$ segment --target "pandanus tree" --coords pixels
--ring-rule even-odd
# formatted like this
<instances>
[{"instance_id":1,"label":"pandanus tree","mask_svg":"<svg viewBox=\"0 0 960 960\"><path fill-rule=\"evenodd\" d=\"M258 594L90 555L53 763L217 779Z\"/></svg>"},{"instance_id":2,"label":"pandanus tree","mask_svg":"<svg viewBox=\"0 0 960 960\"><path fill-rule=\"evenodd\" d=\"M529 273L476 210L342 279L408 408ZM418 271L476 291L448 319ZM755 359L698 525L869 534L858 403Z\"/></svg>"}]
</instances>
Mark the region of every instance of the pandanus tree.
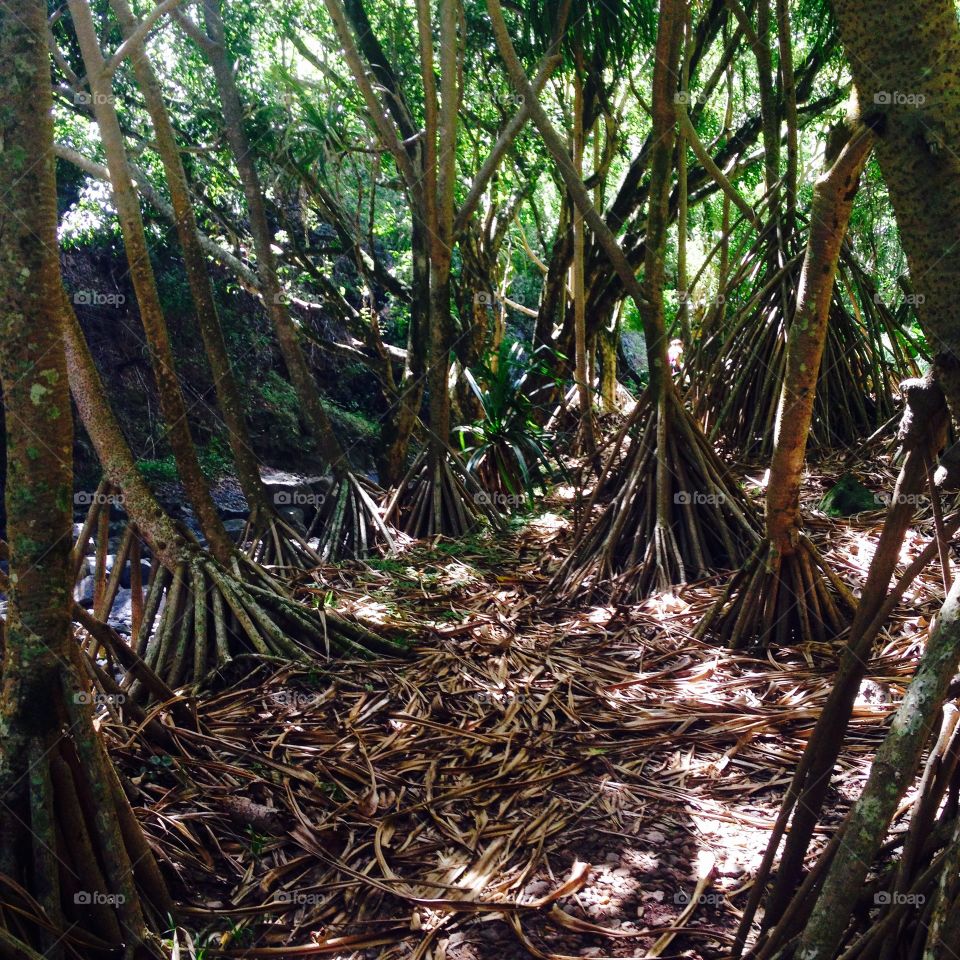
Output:
<instances>
[{"instance_id":1,"label":"pandanus tree","mask_svg":"<svg viewBox=\"0 0 960 960\"><path fill-rule=\"evenodd\" d=\"M73 432L64 344L58 260L51 89L45 4L32 1L0 8L0 176L5 186L0 205L0 369L6 421L7 470L5 490L10 573L2 586L9 602L3 627L0 718L0 955L27 959L73 956L152 956L150 930L160 930L173 908L162 874L94 728L92 707L80 677L79 652L71 628L73 566L71 558Z\"/></svg>"},{"instance_id":2,"label":"pandanus tree","mask_svg":"<svg viewBox=\"0 0 960 960\"><path fill-rule=\"evenodd\" d=\"M702 634L712 629L732 647L829 640L843 630L854 605L848 590L824 562L811 542L801 534L800 495L806 448L828 328L837 265L859 180L873 141L870 129L856 122L839 151L835 140L826 156L827 169L815 184L809 235L795 314L791 322L783 382L777 413L773 456L766 483L766 535L697 630Z\"/></svg>"},{"instance_id":3,"label":"pandanus tree","mask_svg":"<svg viewBox=\"0 0 960 960\"><path fill-rule=\"evenodd\" d=\"M559 571L553 583L569 592L577 591L589 576L593 587L618 577L620 591L638 596L685 581L692 575L743 559L755 539L755 524L743 496L685 407L671 379L663 303L665 251L675 126L674 97L677 90L679 55L684 14L683 3L664 0L661 10L655 55L652 110L653 124L644 282L642 287L610 228L600 216L549 118L539 103L531 103L531 115L574 200L638 308L643 322L651 382L632 415L636 430L623 468L619 493L589 527ZM533 93L510 39L498 0L487 0L498 45L515 89L528 97Z\"/></svg>"},{"instance_id":4,"label":"pandanus tree","mask_svg":"<svg viewBox=\"0 0 960 960\"><path fill-rule=\"evenodd\" d=\"M280 517L264 485L246 421L244 403L226 346L205 253L202 248L196 217L177 138L165 102L160 82L142 39L129 54L137 85L152 122L155 146L163 166L197 321L209 363L219 409L222 413L238 479L251 512L248 535L243 538L249 554L258 562L277 567L314 566L323 560L322 554L311 548L304 537ZM143 22L135 16L126 0L110 0L127 42L137 38ZM339 546L347 547L335 535L322 541L321 551L339 555Z\"/></svg>"},{"instance_id":5,"label":"pandanus tree","mask_svg":"<svg viewBox=\"0 0 960 960\"><path fill-rule=\"evenodd\" d=\"M758 229L727 275L703 323L703 338L691 347L687 366L693 380L694 407L712 439L724 443L740 457L767 456L772 450L775 420L784 380L791 321L803 290L804 232L816 228L797 215L798 137L797 83L793 67L791 25L786 3L778 2L775 19L768 0L756 4L756 24L738 3L729 4L740 30L746 38L756 65L763 143L763 201L758 214L747 218ZM841 245L838 281L830 301L831 320L811 426L811 445L831 446L852 444L890 420L897 410L896 385L901 378L919 373L912 360L915 349L888 309L876 298L876 290L848 244ZM774 18L779 52L779 90L775 84L772 55ZM786 170L781 174L782 122L786 121Z\"/></svg>"},{"instance_id":6,"label":"pandanus tree","mask_svg":"<svg viewBox=\"0 0 960 960\"><path fill-rule=\"evenodd\" d=\"M71 390L83 424L93 444L108 482L122 494L124 508L154 560L138 634L132 641L135 652L170 687L202 684L212 673L240 655L296 660L333 654L364 655L370 651L397 652L397 647L381 640L365 628L330 611L319 611L294 601L270 575L244 555L234 552L226 565L200 547L163 509L140 474L111 407L92 357L69 301L63 298L65 337ZM126 680L134 695L148 696L151 691L138 684L131 673Z\"/></svg>"},{"instance_id":7,"label":"pandanus tree","mask_svg":"<svg viewBox=\"0 0 960 960\"><path fill-rule=\"evenodd\" d=\"M146 340L167 436L188 498L195 508L200 526L214 553L222 563L228 562L233 549L205 480L191 433L188 409L179 382L165 318L150 257L138 196L133 184L114 96L112 81L113 66L102 55L91 10L87 0L73 0L69 6L76 37L84 62L94 113L100 133L130 272Z\"/></svg>"},{"instance_id":8,"label":"pandanus tree","mask_svg":"<svg viewBox=\"0 0 960 960\"><path fill-rule=\"evenodd\" d=\"M366 479L355 472L325 410L279 275L267 211L267 202L257 166L257 151L246 130L243 103L235 74L235 66L227 43L220 0L203 0L203 29L184 12L179 10L178 22L202 50L213 70L222 111L223 131L241 183L264 306L269 315L287 371L301 406L302 415L323 467L331 472L333 483L318 508L319 515L314 525L320 536L319 554L326 560L362 555L376 545L394 543L375 501L376 491ZM276 526L268 516L266 526L258 531L254 554L271 553L270 542L277 543ZM305 556L302 547L282 552L291 559Z\"/></svg>"},{"instance_id":9,"label":"pandanus tree","mask_svg":"<svg viewBox=\"0 0 960 960\"><path fill-rule=\"evenodd\" d=\"M954 7L944 2L890 4L869 17L855 4L840 2L835 7L841 35L864 112L876 134L876 154L890 194L918 298L918 315L935 353L932 377L909 384L908 411L900 431L906 457L835 685L792 782L762 868L768 875L791 812L793 817L778 876L767 905L768 926L775 925L759 956L773 956L789 941L804 960L823 960L862 949L858 943L847 949L847 930L857 891L862 887L930 740L957 667L957 580L952 584L914 680L894 718L862 794L842 828L842 833L800 885L805 855L825 801L833 767L877 630L903 592L900 585L887 597L902 540L913 514L916 495L928 482L933 459L946 439L945 397L955 421L960 402L955 305L960 283L960 256L945 239L960 207L960 162L946 146L960 128L960 100L953 80L960 36ZM945 835L946 849L923 827L940 805L925 776L902 860L894 876L896 894L905 896L908 890L932 890L921 929L908 934L912 953L935 959L956 949L956 830ZM899 917L888 912L865 945L883 958L895 955L900 931ZM737 943L743 945L756 903L745 915ZM942 476L946 484L956 483L949 465ZM932 861L922 876L918 870L924 858Z\"/></svg>"},{"instance_id":10,"label":"pandanus tree","mask_svg":"<svg viewBox=\"0 0 960 960\"><path fill-rule=\"evenodd\" d=\"M405 96L360 1L324 0L353 79L361 93L368 118L383 149L389 152L400 174L410 203L413 266L412 323L420 331L407 350L419 349L428 362L420 364L429 388L428 441L406 472L388 506L388 515L411 535L460 534L473 527L481 515L496 521L489 499L466 472L450 446L450 357L453 344L451 273L453 248L483 199L484 193L528 116L528 103L522 103L500 132L458 207L456 201L458 112L462 93L460 46L466 39L459 36L460 9L455 0L444 0L439 5L439 63L435 56L432 6L425 0L416 5L416 27L422 88L422 133L417 128L409 98ZM541 63L537 83L542 86L550 70L549 56Z\"/></svg>"}]
</instances>

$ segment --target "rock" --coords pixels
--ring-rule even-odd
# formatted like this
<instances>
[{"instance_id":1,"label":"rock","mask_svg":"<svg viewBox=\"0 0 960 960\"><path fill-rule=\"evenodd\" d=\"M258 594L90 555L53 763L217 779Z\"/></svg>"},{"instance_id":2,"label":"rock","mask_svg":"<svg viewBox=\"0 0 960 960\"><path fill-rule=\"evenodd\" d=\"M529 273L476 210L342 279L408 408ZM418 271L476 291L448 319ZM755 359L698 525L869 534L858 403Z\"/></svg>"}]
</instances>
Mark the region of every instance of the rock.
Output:
<instances>
[{"instance_id":1,"label":"rock","mask_svg":"<svg viewBox=\"0 0 960 960\"><path fill-rule=\"evenodd\" d=\"M94 599L95 577L87 575L83 577L76 586L74 596L78 604L86 609L90 609L93 607Z\"/></svg>"},{"instance_id":2,"label":"rock","mask_svg":"<svg viewBox=\"0 0 960 960\"><path fill-rule=\"evenodd\" d=\"M238 543L247 525L246 519L234 518L224 520L224 527L231 539Z\"/></svg>"},{"instance_id":3,"label":"rock","mask_svg":"<svg viewBox=\"0 0 960 960\"><path fill-rule=\"evenodd\" d=\"M113 606L108 617L108 624L119 633L125 635L131 635L132 617L132 609L131 602L132 594L129 589L119 588Z\"/></svg>"}]
</instances>

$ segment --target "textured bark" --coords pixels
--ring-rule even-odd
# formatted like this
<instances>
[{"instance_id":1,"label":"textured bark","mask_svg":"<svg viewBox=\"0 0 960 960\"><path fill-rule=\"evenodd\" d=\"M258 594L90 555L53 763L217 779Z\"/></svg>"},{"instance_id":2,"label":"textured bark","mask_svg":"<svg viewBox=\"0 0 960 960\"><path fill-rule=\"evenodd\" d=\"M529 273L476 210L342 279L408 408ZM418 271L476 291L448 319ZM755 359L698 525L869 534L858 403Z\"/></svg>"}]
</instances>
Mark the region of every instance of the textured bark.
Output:
<instances>
[{"instance_id":1,"label":"textured bark","mask_svg":"<svg viewBox=\"0 0 960 960\"><path fill-rule=\"evenodd\" d=\"M7 467L5 500L10 554L10 604L5 631L0 748L0 785L6 801L25 801L28 783L20 779L32 742L50 743L59 731L59 716L49 708L49 694L60 687L60 671L70 659L72 476L72 422L58 311L56 242L56 196L53 170L51 104L46 51L40 40L45 31L43 4L32 2L22 5L23 21L8 6L0 10L0 180L5 186L0 211L0 372L6 418ZM6 871L16 868L9 858L19 846L17 822L6 815L0 817L0 863Z\"/></svg>"},{"instance_id":2,"label":"textured bark","mask_svg":"<svg viewBox=\"0 0 960 960\"><path fill-rule=\"evenodd\" d=\"M807 248L799 286L797 306L789 330L785 373L775 425L774 451L766 491L766 512L767 534L775 550L784 556L794 551L800 531L799 496L807 439L809 435L820 365L826 340L830 306L840 251L846 232L860 176L873 142L872 133L859 125L836 159L815 184Z\"/></svg>"},{"instance_id":3,"label":"textured bark","mask_svg":"<svg viewBox=\"0 0 960 960\"><path fill-rule=\"evenodd\" d=\"M929 342L939 354L935 366L955 422L960 418L960 377L942 375L955 367L960 347L960 327L956 307L960 292L960 248L953 240L960 217L960 159L956 147L960 140L960 33L954 4L948 0L891 0L882 4L865 5L848 0L835 0L834 9L864 115L878 133L876 153L896 215L900 238L909 264L913 290L919 297L916 312Z\"/></svg>"},{"instance_id":4,"label":"textured bark","mask_svg":"<svg viewBox=\"0 0 960 960\"><path fill-rule=\"evenodd\" d=\"M161 408L169 440L185 490L196 511L200 525L215 554L223 562L227 562L232 551L232 544L224 528L201 469L189 425L188 412L177 376L167 328L148 251L138 197L133 185L113 96L111 81L101 53L88 0L71 0L69 5L93 97L93 107L107 161L128 263L145 333Z\"/></svg>"},{"instance_id":5,"label":"textured bark","mask_svg":"<svg viewBox=\"0 0 960 960\"><path fill-rule=\"evenodd\" d=\"M0 8L0 179L5 189L0 204L0 371L6 416L6 502L11 574L1 579L9 600L5 624L0 703L0 871L8 875L0 916L0 951L6 956L57 958L79 955L76 940L90 933L131 958L148 933L139 893L149 887L160 909L172 907L153 859L93 728L92 710L79 699L78 650L72 635L72 422L62 328L62 299L57 252L57 217L50 77L45 3L31 1ZM113 898L86 908L73 894L78 891Z\"/></svg>"}]
</instances>

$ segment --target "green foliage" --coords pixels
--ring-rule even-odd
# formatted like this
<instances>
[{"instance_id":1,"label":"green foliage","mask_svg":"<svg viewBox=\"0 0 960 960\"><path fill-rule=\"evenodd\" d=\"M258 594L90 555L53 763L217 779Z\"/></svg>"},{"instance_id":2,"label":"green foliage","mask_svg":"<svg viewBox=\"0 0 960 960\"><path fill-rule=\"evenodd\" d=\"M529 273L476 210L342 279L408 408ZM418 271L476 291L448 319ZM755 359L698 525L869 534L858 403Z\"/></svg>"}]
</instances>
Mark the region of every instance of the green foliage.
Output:
<instances>
[{"instance_id":1,"label":"green foliage","mask_svg":"<svg viewBox=\"0 0 960 960\"><path fill-rule=\"evenodd\" d=\"M216 436L207 444L198 448L198 457L204 476L209 480L215 480L230 474L233 468L232 456L227 443L223 438ZM176 463L172 454L161 458L144 458L137 461L138 470L150 485L178 482L179 477Z\"/></svg>"},{"instance_id":2,"label":"green foliage","mask_svg":"<svg viewBox=\"0 0 960 960\"><path fill-rule=\"evenodd\" d=\"M479 380L467 369L464 374L483 411L483 418L457 428L462 448L468 455L467 469L474 474L488 495L500 495L510 498L509 503L514 505L524 496L531 501L535 492L544 488L557 474L557 462L552 449L553 438L536 421L534 401L529 393L533 374L546 374L544 362L527 357L520 343L503 340L492 364L489 358L482 368Z\"/></svg>"},{"instance_id":3,"label":"green foliage","mask_svg":"<svg viewBox=\"0 0 960 960\"><path fill-rule=\"evenodd\" d=\"M839 517L850 516L860 512L880 509L883 503L852 474L844 474L830 490L824 495L819 504L819 509L831 517Z\"/></svg>"}]
</instances>

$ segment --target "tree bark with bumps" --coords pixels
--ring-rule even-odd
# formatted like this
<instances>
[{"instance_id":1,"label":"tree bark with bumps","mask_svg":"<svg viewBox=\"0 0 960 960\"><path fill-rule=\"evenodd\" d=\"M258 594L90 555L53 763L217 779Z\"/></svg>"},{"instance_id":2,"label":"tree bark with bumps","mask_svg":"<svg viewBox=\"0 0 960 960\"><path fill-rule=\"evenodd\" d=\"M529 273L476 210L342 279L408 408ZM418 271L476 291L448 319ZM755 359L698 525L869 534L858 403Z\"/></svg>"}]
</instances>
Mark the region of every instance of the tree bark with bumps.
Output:
<instances>
[{"instance_id":1,"label":"tree bark with bumps","mask_svg":"<svg viewBox=\"0 0 960 960\"><path fill-rule=\"evenodd\" d=\"M833 9L865 118L877 133L876 154L896 216L900 239L910 268L912 289L917 296L916 313L930 345L936 352L934 368L955 422L960 422L960 322L956 311L960 284L960 248L952 242L960 216L960 79L960 34L955 5L947 0L897 0L869 6L847 0L837 0Z\"/></svg>"},{"instance_id":2,"label":"tree bark with bumps","mask_svg":"<svg viewBox=\"0 0 960 960\"><path fill-rule=\"evenodd\" d=\"M11 573L3 586L9 600L4 632L0 710L0 871L7 876L0 914L0 955L27 958L74 956L91 937L128 956L141 956L160 918L173 909L164 881L93 726L92 710L78 671L79 650L72 636L72 421L62 332L51 92L45 4L33 1L0 7L0 178L5 188L0 204L0 373L5 405L7 458L6 501Z\"/></svg>"}]
</instances>

